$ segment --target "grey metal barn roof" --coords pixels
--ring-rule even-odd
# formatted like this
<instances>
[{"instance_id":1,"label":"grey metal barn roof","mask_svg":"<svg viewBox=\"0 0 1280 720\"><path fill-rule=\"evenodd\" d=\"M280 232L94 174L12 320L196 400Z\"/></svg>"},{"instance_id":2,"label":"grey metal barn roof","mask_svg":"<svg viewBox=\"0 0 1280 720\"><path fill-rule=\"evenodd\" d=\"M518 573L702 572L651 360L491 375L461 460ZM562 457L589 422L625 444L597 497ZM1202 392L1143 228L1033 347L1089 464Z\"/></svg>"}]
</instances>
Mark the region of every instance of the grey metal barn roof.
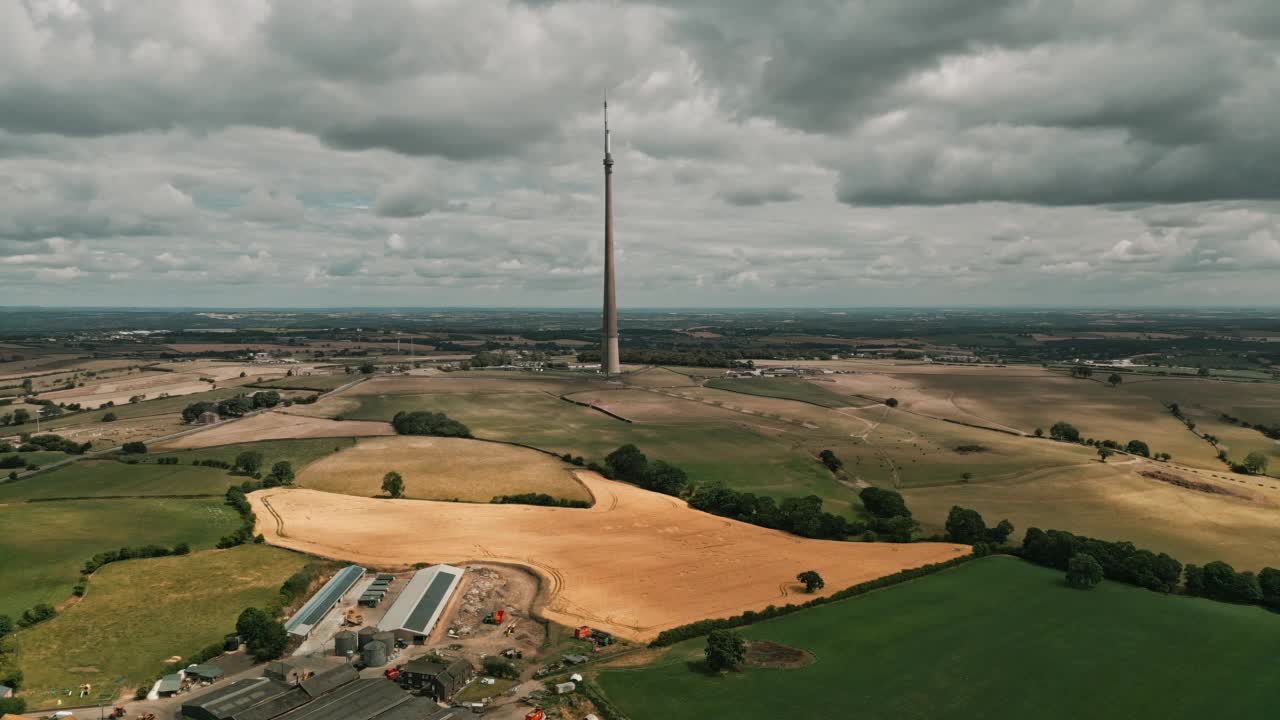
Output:
<instances>
[{"instance_id":1,"label":"grey metal barn roof","mask_svg":"<svg viewBox=\"0 0 1280 720\"><path fill-rule=\"evenodd\" d=\"M366 572L363 567L352 565L340 570L293 615L286 624L286 628L290 634L304 637L308 635L312 629L338 601Z\"/></svg>"},{"instance_id":2,"label":"grey metal barn roof","mask_svg":"<svg viewBox=\"0 0 1280 720\"><path fill-rule=\"evenodd\" d=\"M435 565L418 571L389 608L379 624L381 631L404 630L420 635L428 635L434 627L450 597L460 581L464 571L460 568L447 565Z\"/></svg>"},{"instance_id":3,"label":"grey metal barn roof","mask_svg":"<svg viewBox=\"0 0 1280 720\"><path fill-rule=\"evenodd\" d=\"M263 702L288 694L293 689L283 683L265 678L250 678L237 681L213 690L183 704L182 709L183 714L188 717L216 718L220 720L232 718Z\"/></svg>"}]
</instances>

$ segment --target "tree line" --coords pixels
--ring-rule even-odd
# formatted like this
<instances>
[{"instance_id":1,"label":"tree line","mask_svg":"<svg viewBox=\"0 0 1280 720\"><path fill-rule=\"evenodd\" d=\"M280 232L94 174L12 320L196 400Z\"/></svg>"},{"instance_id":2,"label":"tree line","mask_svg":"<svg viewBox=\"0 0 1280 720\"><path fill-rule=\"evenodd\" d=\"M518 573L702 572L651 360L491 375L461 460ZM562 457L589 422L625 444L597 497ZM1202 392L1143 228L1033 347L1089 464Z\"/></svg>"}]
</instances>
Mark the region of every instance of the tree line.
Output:
<instances>
[{"instance_id":1,"label":"tree line","mask_svg":"<svg viewBox=\"0 0 1280 720\"><path fill-rule=\"evenodd\" d=\"M845 588L829 596L814 598L804 603L779 606L770 605L761 611L748 610L741 614L726 618L706 619L662 631L651 643L649 647L663 647L708 634L713 631L746 626L765 620L790 614L800 610L861 595L910 580L926 576L973 560L974 555L963 555L950 560L901 571Z\"/></svg>"},{"instance_id":2,"label":"tree line","mask_svg":"<svg viewBox=\"0 0 1280 720\"><path fill-rule=\"evenodd\" d=\"M499 495L492 498L491 503L498 504L519 504L571 508L587 508L591 506L588 501L554 497L544 493L520 493Z\"/></svg>"},{"instance_id":3,"label":"tree line","mask_svg":"<svg viewBox=\"0 0 1280 720\"><path fill-rule=\"evenodd\" d=\"M1071 572L1069 582L1080 587L1093 586L1091 562L1100 568L1100 577L1164 593L1177 593L1181 579L1183 593L1188 595L1229 602L1261 605L1280 610L1280 569L1266 567L1256 574L1250 571L1236 571L1229 563L1214 561L1201 566L1192 564L1184 565L1170 555L1137 548L1129 541L1104 541L1059 530L1042 530L1034 527L1027 530L1019 556L1041 565Z\"/></svg>"},{"instance_id":4,"label":"tree line","mask_svg":"<svg viewBox=\"0 0 1280 720\"><path fill-rule=\"evenodd\" d=\"M184 423L195 423L204 413L213 412L221 418L235 418L242 417L253 410L274 407L283 403L291 405L290 401L283 400L278 392L274 390L261 390L250 395L242 394L218 401L200 401L186 406L181 412Z\"/></svg>"},{"instance_id":5,"label":"tree line","mask_svg":"<svg viewBox=\"0 0 1280 720\"><path fill-rule=\"evenodd\" d=\"M1131 440L1126 443L1108 439L1084 438L1076 427L1067 421L1059 421L1050 426L1049 437L1054 440L1085 445L1099 448L1099 455L1104 462L1107 457L1118 451L1162 461L1167 461L1173 458L1171 454L1163 452L1153 454L1145 441L1139 440ZM1043 437L1044 433L1042 428L1036 428L1034 432L1036 437Z\"/></svg>"}]
</instances>

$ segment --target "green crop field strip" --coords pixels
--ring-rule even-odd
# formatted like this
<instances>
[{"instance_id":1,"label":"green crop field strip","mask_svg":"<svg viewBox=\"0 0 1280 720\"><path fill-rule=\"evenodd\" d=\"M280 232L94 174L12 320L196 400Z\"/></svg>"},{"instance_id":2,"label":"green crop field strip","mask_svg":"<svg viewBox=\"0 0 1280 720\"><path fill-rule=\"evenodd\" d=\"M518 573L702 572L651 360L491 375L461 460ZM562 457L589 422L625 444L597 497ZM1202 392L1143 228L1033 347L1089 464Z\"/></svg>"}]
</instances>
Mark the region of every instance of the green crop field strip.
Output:
<instances>
[{"instance_id":1,"label":"green crop field strip","mask_svg":"<svg viewBox=\"0 0 1280 720\"><path fill-rule=\"evenodd\" d=\"M247 606L265 607L278 593L281 582L308 562L304 556L268 546L247 545L225 550L212 550L185 556L124 561L105 566L95 574L87 596L57 617L19 635L19 665L24 673L25 695L32 707L52 707L59 696L50 690L72 688L84 683L114 691L130 690L148 682L165 667L165 659L173 655L187 657L233 632L238 614Z\"/></svg>"},{"instance_id":2,"label":"green crop field strip","mask_svg":"<svg viewBox=\"0 0 1280 720\"><path fill-rule=\"evenodd\" d=\"M254 388L267 388L328 391L360 379L365 376L342 373L343 374L323 375L295 376L274 379L252 384Z\"/></svg>"},{"instance_id":3,"label":"green crop field strip","mask_svg":"<svg viewBox=\"0 0 1280 720\"><path fill-rule=\"evenodd\" d=\"M1139 718L1266 717L1280 702L1280 685L1260 680L1258 669L1268 664L1280 639L1280 617L1257 608L1168 596L1108 582L1089 592L1072 590L1062 583L1061 573L1007 558L991 558L869 595L805 611L743 629L743 635L806 650L817 656L814 664L796 669L754 669L713 677L698 669L702 640L677 645L658 665L635 669L602 671L599 680L608 697L634 720L728 717L848 717L944 719L981 717L1056 718Z\"/></svg>"},{"instance_id":4,"label":"green crop field strip","mask_svg":"<svg viewBox=\"0 0 1280 720\"><path fill-rule=\"evenodd\" d=\"M240 480L229 475L226 470L186 465L127 464L113 460L83 460L14 482L0 484L0 503L66 498L196 495L222 495L227 488Z\"/></svg>"},{"instance_id":5,"label":"green crop field strip","mask_svg":"<svg viewBox=\"0 0 1280 720\"><path fill-rule=\"evenodd\" d=\"M167 457L177 457L180 464L188 465L197 460L217 460L233 463L237 455L246 451L262 452L264 459L264 471L269 470L272 464L278 461L289 461L293 466L295 473L311 462L354 445L356 441L352 438L337 437L288 440L273 440L217 446L206 448L157 452L152 458ZM239 480L232 478L233 483Z\"/></svg>"},{"instance_id":6,"label":"green crop field strip","mask_svg":"<svg viewBox=\"0 0 1280 720\"><path fill-rule=\"evenodd\" d=\"M240 522L239 516L219 497L203 499L135 499L87 500L0 504L0 554L5 560L0 577L0 613L15 616L37 603L57 603L69 598L84 562L97 552L121 547L151 544L172 545L186 541L194 549L212 547L218 539L234 530Z\"/></svg>"},{"instance_id":7,"label":"green crop field strip","mask_svg":"<svg viewBox=\"0 0 1280 720\"><path fill-rule=\"evenodd\" d=\"M856 402L854 398L837 394L815 383L804 380L765 378L748 378L746 379L714 379L707 382L706 387L746 394L801 401L827 407L846 407L852 405L866 404L866 402Z\"/></svg>"}]
</instances>

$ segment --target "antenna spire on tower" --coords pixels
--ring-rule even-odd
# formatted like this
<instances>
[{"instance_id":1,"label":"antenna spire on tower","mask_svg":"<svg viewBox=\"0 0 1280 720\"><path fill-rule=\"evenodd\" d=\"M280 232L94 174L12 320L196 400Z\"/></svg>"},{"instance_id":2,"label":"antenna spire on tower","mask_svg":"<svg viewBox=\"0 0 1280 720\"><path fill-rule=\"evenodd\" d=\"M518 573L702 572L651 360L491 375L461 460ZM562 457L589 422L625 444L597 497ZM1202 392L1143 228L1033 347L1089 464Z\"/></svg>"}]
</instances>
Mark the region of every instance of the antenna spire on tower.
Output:
<instances>
[{"instance_id":1,"label":"antenna spire on tower","mask_svg":"<svg viewBox=\"0 0 1280 720\"><path fill-rule=\"evenodd\" d=\"M608 108L607 97L607 89L604 93L604 100L603 104L604 110L604 130L605 152L607 158L610 154L611 150L610 143L610 134L608 126L608 117L607 112Z\"/></svg>"}]
</instances>

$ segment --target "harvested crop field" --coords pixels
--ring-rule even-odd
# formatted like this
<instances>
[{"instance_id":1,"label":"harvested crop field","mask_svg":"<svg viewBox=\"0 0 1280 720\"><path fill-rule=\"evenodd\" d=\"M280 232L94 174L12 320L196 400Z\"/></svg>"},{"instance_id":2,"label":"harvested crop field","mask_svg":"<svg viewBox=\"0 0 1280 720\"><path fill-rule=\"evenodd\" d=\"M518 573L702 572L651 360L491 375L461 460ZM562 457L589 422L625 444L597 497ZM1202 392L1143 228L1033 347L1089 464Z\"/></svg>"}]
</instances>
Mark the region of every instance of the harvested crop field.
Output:
<instances>
[{"instance_id":1,"label":"harvested crop field","mask_svg":"<svg viewBox=\"0 0 1280 720\"><path fill-rule=\"evenodd\" d=\"M394 431L388 423L357 421L338 421L274 412L267 412L236 421L223 423L202 431L170 440L156 446L153 450L170 450L207 447L264 440L273 440L330 437L355 437L393 435Z\"/></svg>"},{"instance_id":2,"label":"harvested crop field","mask_svg":"<svg viewBox=\"0 0 1280 720\"><path fill-rule=\"evenodd\" d=\"M249 496L259 519L258 529L270 543L313 554L379 566L405 566L420 562L505 562L531 567L544 580L543 615L565 625L590 624L636 640L649 640L662 630L707 617L719 617L805 599L793 579L800 570L815 569L826 580L826 593L905 569L948 560L970 551L969 547L942 543L884 544L810 540L693 511L680 500L604 479L591 472L576 473L597 500L592 509L567 509L512 505L486 505L358 498L304 489L271 489Z\"/></svg>"},{"instance_id":3,"label":"harvested crop field","mask_svg":"<svg viewBox=\"0 0 1280 720\"><path fill-rule=\"evenodd\" d=\"M381 495L382 478L389 471L400 472L405 482L404 494L406 498L488 502L495 496L504 494L543 493L559 498L590 501L591 497L584 486L573 477L569 465L549 455L517 446L468 439L397 436L361 439L355 446L309 465L296 481L298 485L328 492L367 497Z\"/></svg>"}]
</instances>

